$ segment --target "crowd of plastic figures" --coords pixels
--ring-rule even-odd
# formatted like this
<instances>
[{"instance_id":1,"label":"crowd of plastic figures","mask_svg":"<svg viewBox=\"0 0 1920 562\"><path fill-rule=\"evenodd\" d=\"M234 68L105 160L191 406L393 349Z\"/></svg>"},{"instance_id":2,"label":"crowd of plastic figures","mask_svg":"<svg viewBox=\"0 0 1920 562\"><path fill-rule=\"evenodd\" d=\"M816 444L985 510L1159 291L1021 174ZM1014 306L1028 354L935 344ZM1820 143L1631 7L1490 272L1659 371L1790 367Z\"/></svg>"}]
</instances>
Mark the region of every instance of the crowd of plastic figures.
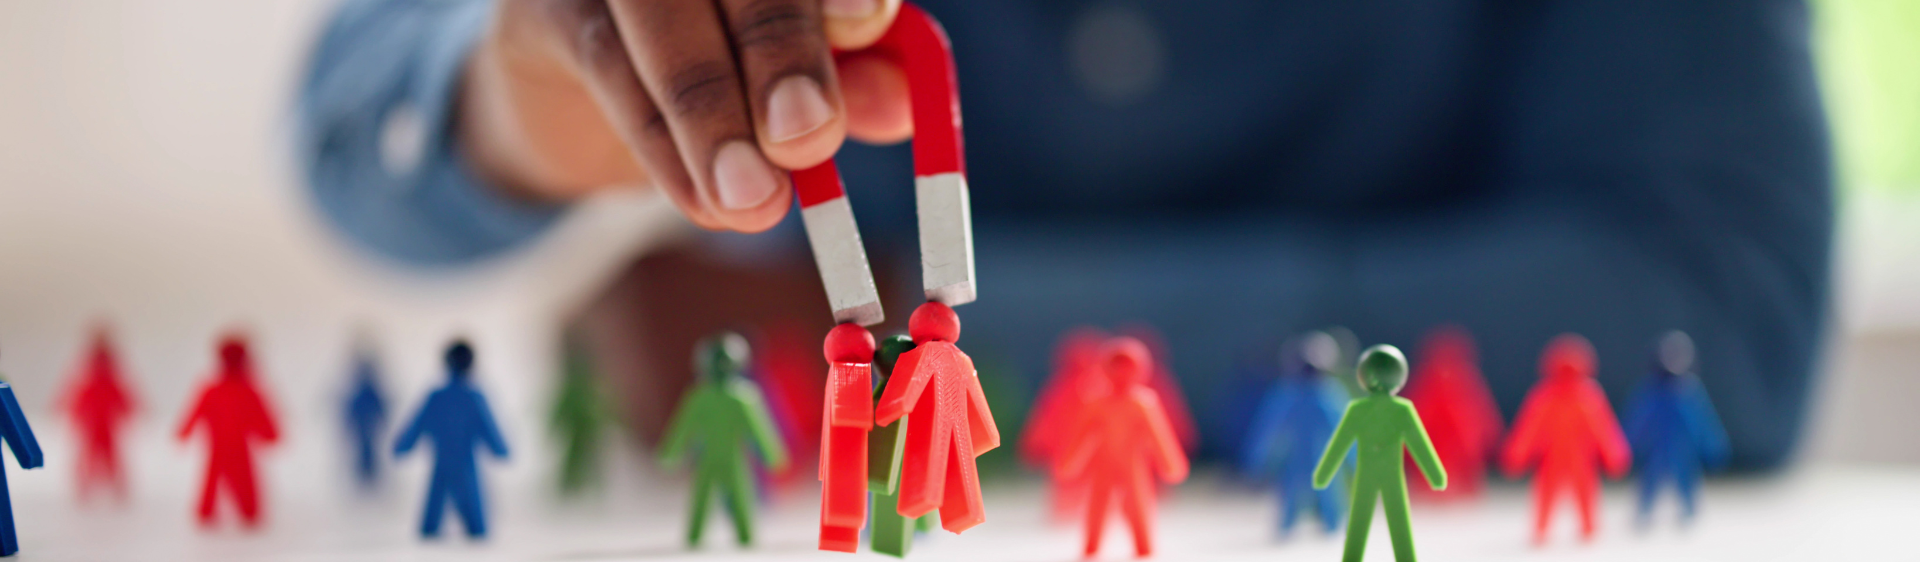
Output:
<instances>
[{"instance_id":1,"label":"crowd of plastic figures","mask_svg":"<svg viewBox=\"0 0 1920 562\"><path fill-rule=\"evenodd\" d=\"M1428 337L1411 372L1399 349L1380 344L1349 361L1351 345L1326 332L1311 332L1283 346L1279 374L1260 397L1237 462L1241 473L1276 485L1282 534L1311 512L1328 533L1346 527L1348 560L1360 557L1376 502L1383 505L1397 560L1413 560L1406 466L1416 467L1434 491L1416 496L1451 502L1479 494L1490 462L1513 477L1533 473L1536 540L1543 540L1557 500L1572 496L1584 537L1592 537L1601 475L1618 478L1638 464L1640 515L1647 516L1662 485L1676 489L1683 517L1693 516L1702 471L1725 463L1729 445L1692 367L1693 345L1684 333L1671 332L1656 344L1650 374L1618 421L1596 382L1594 352L1584 338L1569 334L1550 341L1540 360L1540 379L1508 429L1479 373L1473 343L1464 330L1448 326ZM879 339L852 322L839 325L827 336L819 445L820 549L857 552L864 527L873 552L905 557L915 536L937 526L958 533L986 521L975 458L1001 442L972 360L958 348L959 320L950 307L931 301L914 311L906 333ZM1054 518L1085 517L1085 555L1096 555L1108 515L1117 510L1133 533L1136 555L1151 555L1154 506L1164 487L1183 481L1199 435L1157 339L1144 331L1121 336L1085 327L1063 336L1052 372L1033 403L1018 443L1020 459L1051 477ZM696 376L660 441L656 460L670 467L691 456L693 493L686 541L698 545L713 492L719 492L740 544L752 543L759 463L772 471L786 468L795 440L783 434L756 379L746 338L728 331L701 341L695 351ZM503 459L509 452L484 397L473 382L474 350L457 340L444 351L446 384L431 393L389 446L379 368L364 348L356 358L341 417L354 445L351 464L363 484L379 481L385 453L403 457L425 436L436 454L419 533L437 537L449 503L473 538L487 535L477 456L481 449ZM229 334L217 344L212 378L192 401L176 433L182 441L204 432L209 452L197 515L211 526L223 491L248 526L261 522L261 503L253 466L253 448L278 440L279 432L243 336ZM138 407L107 330L96 332L59 404L75 430L77 491L83 502L105 491L124 501L127 492L118 452L121 432ZM575 491L595 480L605 434L617 419L583 350L569 344L550 423L563 449L558 472L562 491ZM11 389L0 382L0 434L23 468L40 467L43 456ZM9 510L0 510L0 556L18 551Z\"/></svg>"}]
</instances>

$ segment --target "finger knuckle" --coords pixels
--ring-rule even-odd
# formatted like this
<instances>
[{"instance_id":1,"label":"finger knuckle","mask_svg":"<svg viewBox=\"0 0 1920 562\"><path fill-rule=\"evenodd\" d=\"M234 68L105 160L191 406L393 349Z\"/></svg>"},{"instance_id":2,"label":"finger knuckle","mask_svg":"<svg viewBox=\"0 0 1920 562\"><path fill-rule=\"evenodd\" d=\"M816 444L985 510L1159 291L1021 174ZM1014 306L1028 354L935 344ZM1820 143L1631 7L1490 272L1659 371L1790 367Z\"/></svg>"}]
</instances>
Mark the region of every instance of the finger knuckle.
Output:
<instances>
[{"instance_id":1,"label":"finger knuckle","mask_svg":"<svg viewBox=\"0 0 1920 562\"><path fill-rule=\"evenodd\" d=\"M587 67L599 72L631 72L622 41L617 27L609 15L603 13L580 21L576 38L576 50L581 60Z\"/></svg>"},{"instance_id":2,"label":"finger knuckle","mask_svg":"<svg viewBox=\"0 0 1920 562\"><path fill-rule=\"evenodd\" d=\"M736 11L733 21L732 30L736 44L743 49L753 49L771 52L785 52L803 50L814 46L813 33L821 29L822 25L813 13L796 0L753 0Z\"/></svg>"},{"instance_id":3,"label":"finger knuckle","mask_svg":"<svg viewBox=\"0 0 1920 562\"><path fill-rule=\"evenodd\" d=\"M690 64L671 73L667 80L669 105L677 116L694 118L712 116L738 106L742 102L739 90L739 78L729 61L712 60Z\"/></svg>"}]
</instances>

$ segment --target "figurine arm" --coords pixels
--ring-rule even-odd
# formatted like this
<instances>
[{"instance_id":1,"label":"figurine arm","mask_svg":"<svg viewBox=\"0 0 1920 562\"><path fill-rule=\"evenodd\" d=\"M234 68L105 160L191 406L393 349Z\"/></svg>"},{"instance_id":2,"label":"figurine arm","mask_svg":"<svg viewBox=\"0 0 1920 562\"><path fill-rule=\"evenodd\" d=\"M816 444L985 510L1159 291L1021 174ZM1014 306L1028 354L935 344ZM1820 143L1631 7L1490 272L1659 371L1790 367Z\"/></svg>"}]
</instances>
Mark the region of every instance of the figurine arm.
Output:
<instances>
[{"instance_id":1,"label":"figurine arm","mask_svg":"<svg viewBox=\"0 0 1920 562\"><path fill-rule=\"evenodd\" d=\"M1056 477L1061 480L1075 480L1084 475L1099 442L1092 433L1092 417L1087 408L1081 408L1076 418L1069 427L1069 432L1061 436L1060 442L1064 444L1064 448L1058 451L1054 469Z\"/></svg>"},{"instance_id":2,"label":"figurine arm","mask_svg":"<svg viewBox=\"0 0 1920 562\"><path fill-rule=\"evenodd\" d=\"M473 392L472 396L481 427L481 438L491 454L497 458L507 458L509 454L509 449L500 431L485 397L477 392Z\"/></svg>"},{"instance_id":3,"label":"figurine arm","mask_svg":"<svg viewBox=\"0 0 1920 562\"><path fill-rule=\"evenodd\" d=\"M425 402L395 441L393 453L396 458L404 456L411 451L424 431L424 422L437 408L436 400L438 393L429 396Z\"/></svg>"},{"instance_id":4,"label":"figurine arm","mask_svg":"<svg viewBox=\"0 0 1920 562\"><path fill-rule=\"evenodd\" d=\"M1730 456L1730 441L1703 386L1695 379L1683 388L1681 406L1690 430L1690 435L1695 441L1703 466L1710 469L1718 470L1726 465Z\"/></svg>"},{"instance_id":5,"label":"figurine arm","mask_svg":"<svg viewBox=\"0 0 1920 562\"><path fill-rule=\"evenodd\" d=\"M902 353L887 381L886 387L875 410L875 425L889 425L903 416L910 413L937 367L921 364L932 356L948 350L949 345L942 342L931 342Z\"/></svg>"},{"instance_id":6,"label":"figurine arm","mask_svg":"<svg viewBox=\"0 0 1920 562\"><path fill-rule=\"evenodd\" d=\"M1656 429L1651 426L1655 404L1658 397L1658 383L1652 380L1643 383L1634 391L1629 400L1627 409L1621 419L1625 436L1631 449L1644 455L1646 445L1651 437L1650 433Z\"/></svg>"},{"instance_id":7,"label":"figurine arm","mask_svg":"<svg viewBox=\"0 0 1920 562\"><path fill-rule=\"evenodd\" d=\"M1134 393L1133 403L1146 423L1154 467L1163 482L1178 483L1185 480L1189 471L1189 463L1182 445L1173 432L1171 423L1162 403L1152 391L1143 389L1144 391Z\"/></svg>"},{"instance_id":8,"label":"figurine arm","mask_svg":"<svg viewBox=\"0 0 1920 562\"><path fill-rule=\"evenodd\" d=\"M1444 490L1447 486L1448 477L1444 468L1434 449L1431 441L1417 412L1410 402L1403 400L1399 402L1402 412L1401 425L1403 429L1402 440L1416 464L1433 490Z\"/></svg>"},{"instance_id":9,"label":"figurine arm","mask_svg":"<svg viewBox=\"0 0 1920 562\"><path fill-rule=\"evenodd\" d=\"M1288 453L1290 442L1282 439L1285 435L1282 425L1289 417L1293 408L1298 406L1287 400L1287 395L1277 384L1265 394L1255 414L1247 438L1242 447L1241 469L1249 475L1264 475L1270 473L1280 456Z\"/></svg>"},{"instance_id":10,"label":"figurine arm","mask_svg":"<svg viewBox=\"0 0 1920 562\"><path fill-rule=\"evenodd\" d=\"M1001 443L1001 437L977 374L972 368L971 360L966 362L967 372L967 417L974 456L978 456L999 447Z\"/></svg>"},{"instance_id":11,"label":"figurine arm","mask_svg":"<svg viewBox=\"0 0 1920 562\"><path fill-rule=\"evenodd\" d=\"M788 453L783 442L776 433L761 392L751 382L739 381L734 384L733 393L740 406L749 435L768 467L775 471L784 470L788 462Z\"/></svg>"},{"instance_id":12,"label":"figurine arm","mask_svg":"<svg viewBox=\"0 0 1920 562\"><path fill-rule=\"evenodd\" d=\"M1323 489L1327 487L1347 456L1346 451L1352 447L1357 437L1356 429L1353 425L1352 415L1354 410L1354 403L1350 403L1335 430L1315 470L1313 482L1315 489Z\"/></svg>"},{"instance_id":13,"label":"figurine arm","mask_svg":"<svg viewBox=\"0 0 1920 562\"><path fill-rule=\"evenodd\" d=\"M250 429L255 436L268 443L277 442L279 435L276 423L271 410L263 398L257 393L250 395L253 418L253 422Z\"/></svg>"},{"instance_id":14,"label":"figurine arm","mask_svg":"<svg viewBox=\"0 0 1920 562\"><path fill-rule=\"evenodd\" d=\"M682 399L678 409L669 423L657 453L657 462L663 466L676 465L692 437L697 411L710 407L704 403L703 393L696 387Z\"/></svg>"},{"instance_id":15,"label":"figurine arm","mask_svg":"<svg viewBox=\"0 0 1920 562\"><path fill-rule=\"evenodd\" d=\"M1587 388L1582 398L1585 413L1594 438L1600 460L1605 471L1613 478L1623 477L1631 467L1631 452L1614 412L1597 383L1592 383Z\"/></svg>"},{"instance_id":16,"label":"figurine arm","mask_svg":"<svg viewBox=\"0 0 1920 562\"><path fill-rule=\"evenodd\" d=\"M189 438L200 422L204 419L207 399L206 393L203 389L194 406L183 419L176 432L177 440L184 441Z\"/></svg>"},{"instance_id":17,"label":"figurine arm","mask_svg":"<svg viewBox=\"0 0 1920 562\"><path fill-rule=\"evenodd\" d=\"M0 405L4 405L5 415L4 425L0 427L0 432L4 432L4 438L22 468L27 469L37 468L43 465L44 457L37 441L10 387L0 382Z\"/></svg>"},{"instance_id":18,"label":"figurine arm","mask_svg":"<svg viewBox=\"0 0 1920 562\"><path fill-rule=\"evenodd\" d=\"M1541 418L1541 397L1537 393L1528 396L1516 418L1506 442L1502 448L1499 459L1502 470L1510 476L1517 476L1525 472L1534 459L1540 430Z\"/></svg>"}]
</instances>

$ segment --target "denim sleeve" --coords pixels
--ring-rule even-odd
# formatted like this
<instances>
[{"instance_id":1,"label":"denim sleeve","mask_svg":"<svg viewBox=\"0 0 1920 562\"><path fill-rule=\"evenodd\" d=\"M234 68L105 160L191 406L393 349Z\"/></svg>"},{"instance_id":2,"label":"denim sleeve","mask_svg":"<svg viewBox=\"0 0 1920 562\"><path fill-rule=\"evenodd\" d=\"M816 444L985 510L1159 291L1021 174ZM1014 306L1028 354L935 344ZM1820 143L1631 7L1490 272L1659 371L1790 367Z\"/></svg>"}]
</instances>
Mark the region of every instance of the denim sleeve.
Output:
<instances>
[{"instance_id":1,"label":"denim sleeve","mask_svg":"<svg viewBox=\"0 0 1920 562\"><path fill-rule=\"evenodd\" d=\"M419 265L454 265L498 255L539 235L557 219L563 208L511 200L486 186L471 172L453 133L456 98L465 60L490 20L492 3L484 0L346 0L320 35L299 90L297 156L315 203L327 220L358 244L384 256ZM419 126L417 158L396 164L387 149L389 120L410 118Z\"/></svg>"}]
</instances>

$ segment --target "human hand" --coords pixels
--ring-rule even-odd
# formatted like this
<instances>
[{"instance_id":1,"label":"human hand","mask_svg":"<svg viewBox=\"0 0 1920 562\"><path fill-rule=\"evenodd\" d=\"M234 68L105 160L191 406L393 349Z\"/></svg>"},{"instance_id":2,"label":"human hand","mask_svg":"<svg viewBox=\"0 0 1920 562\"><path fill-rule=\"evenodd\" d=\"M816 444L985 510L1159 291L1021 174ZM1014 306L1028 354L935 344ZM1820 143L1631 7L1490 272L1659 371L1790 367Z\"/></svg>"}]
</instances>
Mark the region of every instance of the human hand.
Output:
<instances>
[{"instance_id":1,"label":"human hand","mask_svg":"<svg viewBox=\"0 0 1920 562\"><path fill-rule=\"evenodd\" d=\"M707 229L757 232L776 225L791 206L791 184L784 170L803 169L830 159L847 136L875 143L899 142L913 133L903 71L889 61L856 53L835 58L832 50L857 51L880 39L897 14L901 0L502 0L492 27L475 53L462 91L459 136L480 174L505 189L539 200L570 200L622 184L650 183L663 191L690 221Z\"/></svg>"}]
</instances>

